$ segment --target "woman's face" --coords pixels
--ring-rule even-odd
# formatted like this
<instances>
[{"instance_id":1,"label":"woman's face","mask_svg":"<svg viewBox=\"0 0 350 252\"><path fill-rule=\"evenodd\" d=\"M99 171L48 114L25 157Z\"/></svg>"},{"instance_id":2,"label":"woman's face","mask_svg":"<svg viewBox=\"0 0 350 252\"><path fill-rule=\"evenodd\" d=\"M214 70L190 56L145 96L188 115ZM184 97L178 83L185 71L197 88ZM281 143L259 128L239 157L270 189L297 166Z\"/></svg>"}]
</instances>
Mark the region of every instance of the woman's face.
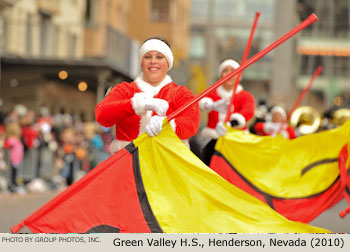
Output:
<instances>
[{"instance_id":1,"label":"woman's face","mask_svg":"<svg viewBox=\"0 0 350 252\"><path fill-rule=\"evenodd\" d=\"M228 80L223 84L223 87L227 90L232 90L234 87L237 77L237 75L235 75L235 76ZM229 74L233 71L236 70L231 66L226 66L223 70L221 74L221 78L223 78Z\"/></svg>"},{"instance_id":2,"label":"woman's face","mask_svg":"<svg viewBox=\"0 0 350 252\"><path fill-rule=\"evenodd\" d=\"M144 80L153 86L157 86L166 76L168 71L168 63L166 57L161 53L157 51L149 51L144 55L142 59L141 66L143 72L143 76Z\"/></svg>"},{"instance_id":3,"label":"woman's face","mask_svg":"<svg viewBox=\"0 0 350 252\"><path fill-rule=\"evenodd\" d=\"M272 122L276 123L280 123L283 122L283 117L281 113L277 111L275 111L272 115Z\"/></svg>"}]
</instances>

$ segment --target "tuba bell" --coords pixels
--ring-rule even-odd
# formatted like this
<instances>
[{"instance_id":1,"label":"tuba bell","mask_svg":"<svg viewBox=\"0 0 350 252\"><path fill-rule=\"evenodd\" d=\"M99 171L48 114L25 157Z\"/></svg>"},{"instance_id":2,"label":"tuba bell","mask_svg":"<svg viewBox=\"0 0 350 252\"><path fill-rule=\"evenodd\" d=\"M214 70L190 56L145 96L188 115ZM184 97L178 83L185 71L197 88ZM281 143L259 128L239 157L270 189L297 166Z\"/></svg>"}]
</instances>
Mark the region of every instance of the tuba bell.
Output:
<instances>
[{"instance_id":1,"label":"tuba bell","mask_svg":"<svg viewBox=\"0 0 350 252\"><path fill-rule=\"evenodd\" d=\"M333 114L333 121L336 126L340 126L345 123L346 120L350 119L350 109L348 108L337 109Z\"/></svg>"},{"instance_id":2,"label":"tuba bell","mask_svg":"<svg viewBox=\"0 0 350 252\"><path fill-rule=\"evenodd\" d=\"M321 122L321 118L319 113L317 110L310 106L301 106L296 109L293 112L290 118L290 123L292 127L297 128L301 135L305 135L314 133L315 132L319 129Z\"/></svg>"}]
</instances>

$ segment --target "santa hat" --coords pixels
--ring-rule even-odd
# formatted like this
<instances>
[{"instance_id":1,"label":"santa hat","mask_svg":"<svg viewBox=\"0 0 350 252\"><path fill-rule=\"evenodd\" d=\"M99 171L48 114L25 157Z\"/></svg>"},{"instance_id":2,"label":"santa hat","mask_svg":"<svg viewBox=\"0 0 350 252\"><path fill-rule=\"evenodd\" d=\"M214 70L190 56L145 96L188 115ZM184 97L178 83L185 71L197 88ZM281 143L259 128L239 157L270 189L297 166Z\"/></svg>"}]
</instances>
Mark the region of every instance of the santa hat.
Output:
<instances>
[{"instance_id":1,"label":"santa hat","mask_svg":"<svg viewBox=\"0 0 350 252\"><path fill-rule=\"evenodd\" d=\"M157 51L163 54L166 58L169 66L168 69L169 70L172 68L173 64L173 54L169 46L164 42L158 39L151 39L144 42L139 51L139 59L141 63L143 57L147 52L152 51Z\"/></svg>"},{"instance_id":2,"label":"santa hat","mask_svg":"<svg viewBox=\"0 0 350 252\"><path fill-rule=\"evenodd\" d=\"M218 71L219 77L220 77L224 69L228 66L230 66L234 68L235 69L237 69L240 65L239 63L234 60L230 59L228 59L224 61L219 65L219 69Z\"/></svg>"},{"instance_id":3,"label":"santa hat","mask_svg":"<svg viewBox=\"0 0 350 252\"><path fill-rule=\"evenodd\" d=\"M271 121L272 120L272 116L275 112L279 112L281 115L283 119L284 120L285 120L287 116L286 112L284 108L280 106L276 106L272 107L268 116L266 119L267 121Z\"/></svg>"}]
</instances>

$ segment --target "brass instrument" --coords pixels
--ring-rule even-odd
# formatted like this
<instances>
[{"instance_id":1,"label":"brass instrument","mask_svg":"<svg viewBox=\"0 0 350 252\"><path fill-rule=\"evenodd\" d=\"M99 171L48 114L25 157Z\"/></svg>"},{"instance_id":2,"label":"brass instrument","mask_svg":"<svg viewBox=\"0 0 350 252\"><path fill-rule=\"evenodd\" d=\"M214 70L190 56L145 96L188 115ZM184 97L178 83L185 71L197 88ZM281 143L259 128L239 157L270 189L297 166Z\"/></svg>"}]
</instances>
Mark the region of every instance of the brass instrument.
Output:
<instances>
[{"instance_id":1,"label":"brass instrument","mask_svg":"<svg viewBox=\"0 0 350 252\"><path fill-rule=\"evenodd\" d=\"M298 126L298 129L301 135L303 135L310 134L315 132L319 129L321 122L321 117L318 111L312 107L310 106L301 106L294 110L290 118L290 123L292 127L297 128Z\"/></svg>"},{"instance_id":2,"label":"brass instrument","mask_svg":"<svg viewBox=\"0 0 350 252\"><path fill-rule=\"evenodd\" d=\"M346 120L350 119L350 109L348 108L337 109L333 114L333 121L336 126L340 126L345 123Z\"/></svg>"}]
</instances>

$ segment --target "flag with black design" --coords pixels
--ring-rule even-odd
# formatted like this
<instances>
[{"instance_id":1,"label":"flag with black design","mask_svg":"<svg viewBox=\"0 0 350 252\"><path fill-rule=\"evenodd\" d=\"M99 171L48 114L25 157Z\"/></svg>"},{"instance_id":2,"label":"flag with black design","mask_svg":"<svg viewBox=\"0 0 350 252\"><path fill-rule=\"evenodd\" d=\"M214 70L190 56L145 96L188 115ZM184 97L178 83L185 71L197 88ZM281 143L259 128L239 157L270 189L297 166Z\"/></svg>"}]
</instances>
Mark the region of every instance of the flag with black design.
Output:
<instances>
[{"instance_id":1,"label":"flag with black design","mask_svg":"<svg viewBox=\"0 0 350 252\"><path fill-rule=\"evenodd\" d=\"M346 166L346 170L343 175L345 183L341 183L339 167L340 149L350 144L350 121L338 128L300 137L292 140L286 139L281 136L274 137L266 136L262 137L236 130L230 129L227 135L219 138L215 147L215 152L211 161L210 167L228 181L238 187L259 199L289 219L308 223L325 210L344 198L344 192L350 189L350 175L349 165Z\"/></svg>"},{"instance_id":2,"label":"flag with black design","mask_svg":"<svg viewBox=\"0 0 350 252\"><path fill-rule=\"evenodd\" d=\"M126 147L115 154L20 223L12 228L12 232L19 232L22 227L26 226L35 233L93 233L113 232L144 233L153 232L176 233L220 233L224 232L237 233L296 233L321 233L330 231L299 222L290 221L259 200L229 183L199 160L182 142L173 131L168 122L164 123L162 132L157 136L153 137L143 134Z\"/></svg>"}]
</instances>

